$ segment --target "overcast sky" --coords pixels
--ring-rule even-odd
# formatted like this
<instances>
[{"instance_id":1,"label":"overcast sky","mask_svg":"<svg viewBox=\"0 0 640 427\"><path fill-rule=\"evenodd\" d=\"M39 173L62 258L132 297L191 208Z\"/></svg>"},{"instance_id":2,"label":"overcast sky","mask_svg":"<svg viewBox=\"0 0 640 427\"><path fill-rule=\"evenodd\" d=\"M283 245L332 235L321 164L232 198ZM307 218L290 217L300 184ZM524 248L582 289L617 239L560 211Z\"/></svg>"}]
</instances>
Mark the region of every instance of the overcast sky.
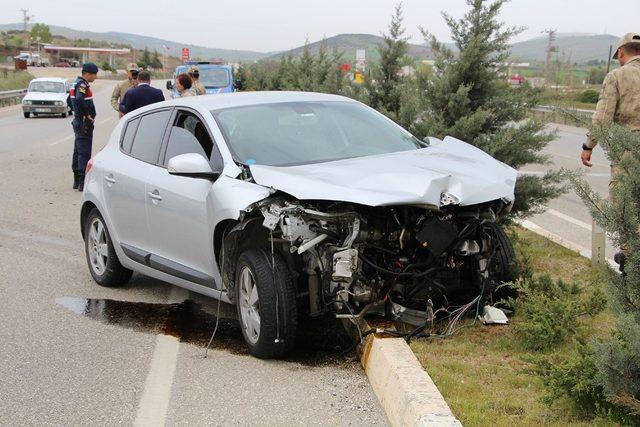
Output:
<instances>
[{"instance_id":1,"label":"overcast sky","mask_svg":"<svg viewBox=\"0 0 640 427\"><path fill-rule=\"evenodd\" d=\"M27 8L34 17L33 21L69 27L75 29L101 32L114 31L133 33L210 47L263 51L285 50L301 45L307 37L311 42L342 33L365 33L378 34L386 30L396 1L392 0L193 0L165 1L141 0L83 0L22 0L0 2L0 23L21 22L20 8ZM630 31L640 31L638 7L640 0L513 0L503 8L502 19L507 24L528 27L514 40L519 41L538 36L545 28L554 28L561 32L609 33L618 36ZM443 11L460 18L466 10L465 0L404 0L405 24L412 43L422 43L418 26L426 28L444 41L450 41L448 30L440 14Z\"/></svg>"}]
</instances>

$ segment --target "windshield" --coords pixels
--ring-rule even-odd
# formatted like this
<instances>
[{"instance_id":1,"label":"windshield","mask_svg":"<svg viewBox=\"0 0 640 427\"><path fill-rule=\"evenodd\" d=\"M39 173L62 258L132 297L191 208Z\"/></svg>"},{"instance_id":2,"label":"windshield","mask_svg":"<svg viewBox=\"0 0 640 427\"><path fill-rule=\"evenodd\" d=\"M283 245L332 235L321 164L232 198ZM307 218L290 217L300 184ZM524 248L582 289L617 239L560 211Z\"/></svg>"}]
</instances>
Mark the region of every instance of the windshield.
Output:
<instances>
[{"instance_id":1,"label":"windshield","mask_svg":"<svg viewBox=\"0 0 640 427\"><path fill-rule=\"evenodd\" d=\"M227 69L219 68L199 68L199 79L201 84L206 88L217 88L226 87L230 85L229 73ZM188 69L187 67L179 67L176 74L186 73Z\"/></svg>"},{"instance_id":2,"label":"windshield","mask_svg":"<svg viewBox=\"0 0 640 427\"><path fill-rule=\"evenodd\" d=\"M242 163L278 166L301 164L419 149L423 147L419 140L400 127L364 105L357 102L300 102L265 104L216 110L212 112L237 160Z\"/></svg>"},{"instance_id":3,"label":"windshield","mask_svg":"<svg viewBox=\"0 0 640 427\"><path fill-rule=\"evenodd\" d=\"M62 93L66 92L64 83L58 82L40 81L38 82L32 82L29 86L29 92L45 92Z\"/></svg>"}]
</instances>

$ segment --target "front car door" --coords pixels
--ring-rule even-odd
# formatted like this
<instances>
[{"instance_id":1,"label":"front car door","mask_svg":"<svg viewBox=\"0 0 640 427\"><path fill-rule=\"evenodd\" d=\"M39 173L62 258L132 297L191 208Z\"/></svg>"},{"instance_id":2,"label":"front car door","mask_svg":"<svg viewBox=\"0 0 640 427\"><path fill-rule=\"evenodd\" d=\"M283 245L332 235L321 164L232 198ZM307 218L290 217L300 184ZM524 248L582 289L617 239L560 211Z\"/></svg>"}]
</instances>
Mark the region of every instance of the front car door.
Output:
<instances>
[{"instance_id":1,"label":"front car door","mask_svg":"<svg viewBox=\"0 0 640 427\"><path fill-rule=\"evenodd\" d=\"M156 168L167 126L171 113L171 109L156 111L132 118L126 124L120 144L121 155L119 155L117 161L109 162L109 167L103 170L103 188L108 211L114 228L117 232L119 241L129 257L139 262L144 262L144 253L148 252L151 245L148 229L145 202L147 197L146 192L146 183L152 170Z\"/></svg>"},{"instance_id":2,"label":"front car door","mask_svg":"<svg viewBox=\"0 0 640 427\"><path fill-rule=\"evenodd\" d=\"M158 256L159 263L165 263L163 270L180 278L209 287L216 287L214 278L216 274L213 247L213 222L212 181L207 179L170 175L165 167L171 158L181 154L197 153L209 160L214 171L222 171L222 159L204 122L198 114L186 109L176 109L169 127L166 145L161 154L160 166L155 168L149 175L146 188L147 198L147 216L150 235L154 242L152 252Z\"/></svg>"}]
</instances>

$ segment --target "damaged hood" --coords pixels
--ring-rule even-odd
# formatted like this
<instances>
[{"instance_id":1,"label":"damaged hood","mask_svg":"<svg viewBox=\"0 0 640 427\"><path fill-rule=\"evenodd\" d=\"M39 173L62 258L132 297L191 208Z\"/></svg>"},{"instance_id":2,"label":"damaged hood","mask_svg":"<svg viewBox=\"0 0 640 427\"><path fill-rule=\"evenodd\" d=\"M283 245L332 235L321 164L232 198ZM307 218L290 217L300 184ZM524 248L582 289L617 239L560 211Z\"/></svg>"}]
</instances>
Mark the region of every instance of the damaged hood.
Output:
<instances>
[{"instance_id":1,"label":"damaged hood","mask_svg":"<svg viewBox=\"0 0 640 427\"><path fill-rule=\"evenodd\" d=\"M350 202L371 206L410 205L425 205L440 206L441 194L445 192L455 196L461 205L471 205L503 198L513 200L517 171L467 143L451 137L446 137L441 141L431 138L432 146L422 149L296 166L279 166L251 165L250 170L257 184L285 192L301 200L328 200Z\"/></svg>"}]
</instances>

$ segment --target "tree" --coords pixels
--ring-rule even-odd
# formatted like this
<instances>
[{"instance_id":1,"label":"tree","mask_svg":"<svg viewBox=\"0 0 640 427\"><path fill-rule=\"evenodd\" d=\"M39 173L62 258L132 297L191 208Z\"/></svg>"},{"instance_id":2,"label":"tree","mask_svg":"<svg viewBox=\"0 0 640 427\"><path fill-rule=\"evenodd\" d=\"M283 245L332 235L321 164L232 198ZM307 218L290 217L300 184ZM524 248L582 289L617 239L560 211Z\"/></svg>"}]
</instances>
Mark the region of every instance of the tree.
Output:
<instances>
[{"instance_id":1,"label":"tree","mask_svg":"<svg viewBox=\"0 0 640 427\"><path fill-rule=\"evenodd\" d=\"M137 62L137 65L142 68L145 69L149 67L150 67L152 60L151 55L147 47L146 46L141 57Z\"/></svg>"},{"instance_id":2,"label":"tree","mask_svg":"<svg viewBox=\"0 0 640 427\"><path fill-rule=\"evenodd\" d=\"M610 269L607 270L612 309L617 318L617 326L611 337L595 344L594 351L601 381L608 395L610 401L627 408L629 413L640 415L640 202L640 134L620 125L608 123L602 123L590 126L590 133L600 144L614 167L612 171L612 179L615 184L610 187L609 200L605 200L582 179L575 176L572 179L576 192L590 209L594 219L613 239L616 244L626 248L625 274L621 275Z\"/></svg>"},{"instance_id":3,"label":"tree","mask_svg":"<svg viewBox=\"0 0 640 427\"><path fill-rule=\"evenodd\" d=\"M152 68L157 70L163 68L163 64L160 58L160 56L157 50L154 50L154 52L151 58L149 65Z\"/></svg>"},{"instance_id":4,"label":"tree","mask_svg":"<svg viewBox=\"0 0 640 427\"><path fill-rule=\"evenodd\" d=\"M383 35L383 44L378 46L378 50L380 57L380 63L370 66L370 71L365 82L366 88L369 93L369 105L397 120L400 112L403 78L401 74L402 67L408 63L406 55L408 47L407 39L404 35L405 30L402 25L403 19L401 2L395 6L395 11L388 29L389 33Z\"/></svg>"},{"instance_id":5,"label":"tree","mask_svg":"<svg viewBox=\"0 0 640 427\"><path fill-rule=\"evenodd\" d=\"M507 84L503 65L508 56L509 40L523 29L514 27L505 27L497 18L505 0L497 0L490 4L487 0L467 0L469 10L461 20L442 13L459 52L457 56L425 30L421 30L435 54L434 76L430 79L419 79L419 111L410 128L417 137L432 136L442 137L449 135L474 145L498 159L517 169L528 164L542 164L548 162L548 157L541 153L554 135L545 131L543 123L527 118L529 110L538 104L541 93L527 86L513 89ZM511 213L521 217L540 211L548 201L562 193L560 172L552 172L542 176L524 175L518 178L516 185L516 201Z\"/></svg>"},{"instance_id":6,"label":"tree","mask_svg":"<svg viewBox=\"0 0 640 427\"><path fill-rule=\"evenodd\" d=\"M41 43L48 43L52 42L53 38L50 29L48 25L41 23L36 23L32 28L30 34L31 38L36 41L39 36Z\"/></svg>"}]
</instances>

